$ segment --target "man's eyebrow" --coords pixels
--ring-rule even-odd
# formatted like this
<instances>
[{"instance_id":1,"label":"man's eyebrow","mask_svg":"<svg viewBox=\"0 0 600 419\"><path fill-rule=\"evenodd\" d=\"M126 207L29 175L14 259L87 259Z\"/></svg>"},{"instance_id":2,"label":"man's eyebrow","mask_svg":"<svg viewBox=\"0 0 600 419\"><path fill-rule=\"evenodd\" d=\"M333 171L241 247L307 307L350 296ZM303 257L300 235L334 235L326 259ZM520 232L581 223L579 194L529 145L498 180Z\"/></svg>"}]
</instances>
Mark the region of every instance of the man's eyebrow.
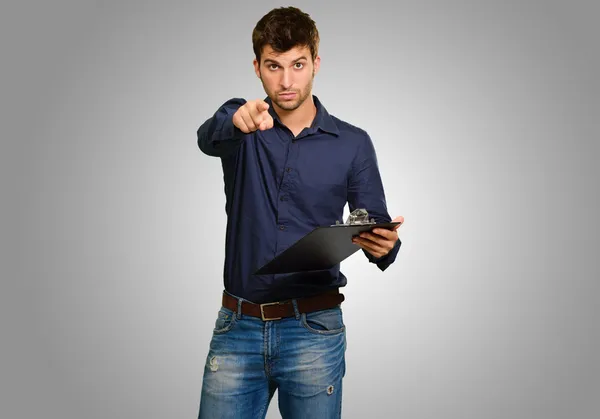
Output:
<instances>
[{"instance_id":1,"label":"man's eyebrow","mask_svg":"<svg viewBox=\"0 0 600 419\"><path fill-rule=\"evenodd\" d=\"M264 63L271 62L278 65L282 65L281 64L277 62L277 61L273 59L268 58L264 60ZM303 59L306 60L307 60L307 58L306 56L302 56L292 61L292 63L295 63Z\"/></svg>"}]
</instances>

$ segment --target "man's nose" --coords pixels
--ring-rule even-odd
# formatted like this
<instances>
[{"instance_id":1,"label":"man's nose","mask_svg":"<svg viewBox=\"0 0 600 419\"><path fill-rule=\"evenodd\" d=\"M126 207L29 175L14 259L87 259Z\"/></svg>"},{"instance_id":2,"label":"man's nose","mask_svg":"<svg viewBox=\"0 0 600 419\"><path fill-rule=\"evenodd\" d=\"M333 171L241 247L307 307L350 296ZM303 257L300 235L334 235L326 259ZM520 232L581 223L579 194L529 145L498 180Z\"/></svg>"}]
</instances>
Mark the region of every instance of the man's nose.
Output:
<instances>
[{"instance_id":1,"label":"man's nose","mask_svg":"<svg viewBox=\"0 0 600 419\"><path fill-rule=\"evenodd\" d=\"M293 75L289 69L284 69L280 82L283 88L286 90L292 86L293 82Z\"/></svg>"}]
</instances>

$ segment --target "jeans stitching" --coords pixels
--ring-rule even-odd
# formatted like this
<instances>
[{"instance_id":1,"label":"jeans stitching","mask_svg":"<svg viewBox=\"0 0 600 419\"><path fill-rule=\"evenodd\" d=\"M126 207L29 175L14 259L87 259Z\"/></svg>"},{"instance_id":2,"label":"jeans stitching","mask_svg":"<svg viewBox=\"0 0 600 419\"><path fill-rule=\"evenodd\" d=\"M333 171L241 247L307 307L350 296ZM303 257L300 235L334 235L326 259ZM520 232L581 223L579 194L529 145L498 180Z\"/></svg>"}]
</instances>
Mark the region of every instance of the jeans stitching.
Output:
<instances>
[{"instance_id":1,"label":"jeans stitching","mask_svg":"<svg viewBox=\"0 0 600 419\"><path fill-rule=\"evenodd\" d=\"M346 326L344 324L341 328L328 330L321 330L312 328L307 322L307 318L306 313L302 313L301 315L300 322L301 326L310 332L314 334L323 335L337 335L343 333L345 330Z\"/></svg>"},{"instance_id":2,"label":"jeans stitching","mask_svg":"<svg viewBox=\"0 0 600 419\"><path fill-rule=\"evenodd\" d=\"M219 335L229 332L237 322L237 319L235 313L234 313L230 315L229 313L227 314L231 316L231 319L229 323L224 327L220 329L215 329L214 328L213 333Z\"/></svg>"},{"instance_id":3,"label":"jeans stitching","mask_svg":"<svg viewBox=\"0 0 600 419\"><path fill-rule=\"evenodd\" d=\"M267 328L267 324L265 321L263 324L263 349L264 361L265 375L269 378L270 378L270 374L268 360L268 345Z\"/></svg>"}]
</instances>

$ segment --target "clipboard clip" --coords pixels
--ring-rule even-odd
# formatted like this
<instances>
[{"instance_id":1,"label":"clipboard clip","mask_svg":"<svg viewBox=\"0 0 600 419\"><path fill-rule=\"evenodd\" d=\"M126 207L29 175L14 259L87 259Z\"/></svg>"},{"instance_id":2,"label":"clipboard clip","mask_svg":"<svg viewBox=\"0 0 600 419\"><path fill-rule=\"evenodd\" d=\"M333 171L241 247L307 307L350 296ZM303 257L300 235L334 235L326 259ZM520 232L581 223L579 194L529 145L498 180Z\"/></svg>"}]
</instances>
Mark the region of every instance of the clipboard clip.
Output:
<instances>
[{"instance_id":1,"label":"clipboard clip","mask_svg":"<svg viewBox=\"0 0 600 419\"><path fill-rule=\"evenodd\" d=\"M347 218L346 222L341 224L339 220L336 220L336 224L331 226L359 225L367 225L376 224L374 218L369 219L369 215L365 208L358 208L351 212Z\"/></svg>"}]
</instances>

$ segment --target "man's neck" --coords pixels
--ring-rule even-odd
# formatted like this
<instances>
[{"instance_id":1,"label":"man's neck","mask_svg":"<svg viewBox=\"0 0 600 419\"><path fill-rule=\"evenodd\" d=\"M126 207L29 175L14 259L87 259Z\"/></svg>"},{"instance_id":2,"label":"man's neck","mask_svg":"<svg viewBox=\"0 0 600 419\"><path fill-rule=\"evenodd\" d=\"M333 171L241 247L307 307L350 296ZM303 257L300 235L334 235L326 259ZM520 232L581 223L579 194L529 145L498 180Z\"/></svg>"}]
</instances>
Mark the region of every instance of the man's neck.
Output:
<instances>
[{"instance_id":1,"label":"man's neck","mask_svg":"<svg viewBox=\"0 0 600 419\"><path fill-rule=\"evenodd\" d=\"M313 121L316 116L317 110L313 100L312 93L299 108L290 111L279 108L275 103L274 108L281 122L293 132L297 135L305 127L310 127Z\"/></svg>"}]
</instances>

